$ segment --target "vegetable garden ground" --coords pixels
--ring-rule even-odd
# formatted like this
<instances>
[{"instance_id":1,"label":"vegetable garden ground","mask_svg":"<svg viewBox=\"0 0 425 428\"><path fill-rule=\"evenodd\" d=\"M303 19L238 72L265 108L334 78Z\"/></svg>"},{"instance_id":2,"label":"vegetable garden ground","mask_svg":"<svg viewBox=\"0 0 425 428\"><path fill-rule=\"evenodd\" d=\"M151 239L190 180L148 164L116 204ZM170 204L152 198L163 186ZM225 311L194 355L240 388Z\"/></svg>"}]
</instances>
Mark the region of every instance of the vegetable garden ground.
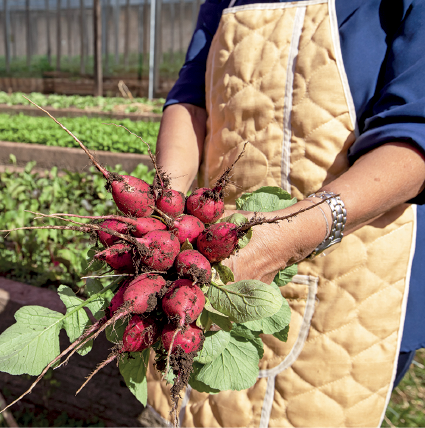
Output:
<instances>
[{"instance_id":1,"label":"vegetable garden ground","mask_svg":"<svg viewBox=\"0 0 425 428\"><path fill-rule=\"evenodd\" d=\"M113 214L111 198L104 188L104 182L99 173L87 167L88 162L82 163L80 171L62 171L55 166L40 173L33 162L28 164L18 172L12 168L16 159L11 155L10 168L0 173L0 229L7 229L35 224L34 216L25 210L41 212L72 212L82 215L98 215ZM107 408L117 401L131 403L132 396L128 389L120 384L117 368L112 364L96 376L90 385L75 403L62 412L52 404L65 385L70 384L70 391L78 388L77 384L107 353L108 343L99 341L92 356L83 360L78 357L68 367L47 376L40 386L20 404L13 407L12 412L19 426L109 426L114 425L131 426L137 423L143 426L154 426L155 421L151 419L137 422L137 415L131 420L113 420L112 416L102 419L101 407ZM82 284L81 276L87 266L87 256L91 243L85 235L67 231L59 233L53 229L32 231L17 231L0 238L0 291L2 291L1 280L29 284L34 292L45 299L57 287L61 284L67 284L75 290ZM402 383L393 393L383 426L425 426L425 417L423 413L425 394L425 349L417 353L415 361ZM88 109L109 115L109 120L126 127L149 142L154 151L159 123L152 121L138 121L111 119L114 104L123 113L131 113L135 107L126 100L86 97L47 97L40 94L31 94L30 98L47 109L54 108L58 111L67 108L79 109L83 112ZM146 147L137 139L122 128L103 125L105 118L78 117L59 119L93 150L147 155ZM75 142L49 118L24 115L12 115L0 114L0 140L20 143L67 147L75 147ZM8 403L29 383L29 377L2 378L4 374L0 374L2 381L1 392ZM0 295L1 331L13 322L13 314L20 304ZM126 171L150 183L155 175L146 165L140 165L133 171ZM18 105L21 97L24 101L20 105L28 104L21 96L0 93L0 107ZM113 393L110 397L101 395L99 407L89 399L102 393L104 383L117 382L108 386ZM159 114L163 100L151 104L140 98L137 108L145 104L154 114ZM9 426L5 419L0 414L0 426ZM122 167L117 165L114 171L123 174ZM74 373L79 379L72 379L68 373ZM64 400L74 395L70 392Z\"/></svg>"}]
</instances>

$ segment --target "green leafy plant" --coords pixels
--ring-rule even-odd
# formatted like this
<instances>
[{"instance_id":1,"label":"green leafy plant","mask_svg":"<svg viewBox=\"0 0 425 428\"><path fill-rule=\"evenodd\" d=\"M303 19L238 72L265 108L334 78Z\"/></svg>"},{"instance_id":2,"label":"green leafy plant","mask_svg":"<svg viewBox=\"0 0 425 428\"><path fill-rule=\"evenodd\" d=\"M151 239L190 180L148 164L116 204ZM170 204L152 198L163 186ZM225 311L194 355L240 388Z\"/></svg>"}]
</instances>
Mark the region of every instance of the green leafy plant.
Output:
<instances>
[{"instance_id":1,"label":"green leafy plant","mask_svg":"<svg viewBox=\"0 0 425 428\"><path fill-rule=\"evenodd\" d=\"M58 169L54 168L43 173L34 172L35 162L30 162L22 172L7 171L0 174L0 229L5 229L40 225L40 220L34 220L34 216L29 211L47 214L54 212L71 212L81 215L101 215L116 214L117 210L111 196L107 191L101 174L92 167L88 173L80 173L66 172L59 174ZM87 234L70 231L44 230L16 231L6 235L0 234L0 275L32 285L55 288L62 284L70 286L75 292L85 284L80 278L87 267L88 254L93 242ZM152 184L154 173L142 164L131 174ZM54 225L53 219L43 219L43 225ZM124 174L119 165L113 172Z\"/></svg>"},{"instance_id":2,"label":"green leafy plant","mask_svg":"<svg viewBox=\"0 0 425 428\"><path fill-rule=\"evenodd\" d=\"M78 109L105 112L111 112L116 111L128 113L141 111L143 106L145 110L160 114L165 100L162 98L152 100L142 97L137 97L132 99L117 97L113 97L70 95L62 95L54 94L46 95L41 93L33 92L28 95L21 92L15 92L10 94L0 90L0 104L13 105L17 105L31 106L30 102L25 99L23 95L27 96L37 104L43 107L52 107L56 109L61 109L73 107Z\"/></svg>"},{"instance_id":3,"label":"green leafy plant","mask_svg":"<svg viewBox=\"0 0 425 428\"><path fill-rule=\"evenodd\" d=\"M0 114L0 140L5 141L40 144L62 147L79 147L75 140L47 117L30 117L22 114L16 115ZM64 118L60 120L68 129L72 129L74 134L83 141L90 141L90 149L94 150L129 153L148 154L147 146L132 136L122 128L104 125L111 120L83 117L76 118ZM151 150L155 152L159 126L158 122L135 122L128 120L121 120L112 122L130 129L138 135L143 135L145 140L150 144Z\"/></svg>"}]
</instances>

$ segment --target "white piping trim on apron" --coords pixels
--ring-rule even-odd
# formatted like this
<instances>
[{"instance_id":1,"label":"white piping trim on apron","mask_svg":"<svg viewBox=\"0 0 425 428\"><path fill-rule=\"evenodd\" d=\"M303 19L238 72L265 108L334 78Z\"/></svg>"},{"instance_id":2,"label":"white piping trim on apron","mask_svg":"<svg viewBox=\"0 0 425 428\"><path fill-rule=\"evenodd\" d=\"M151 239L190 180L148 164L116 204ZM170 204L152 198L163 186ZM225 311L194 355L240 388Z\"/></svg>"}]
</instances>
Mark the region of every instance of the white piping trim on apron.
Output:
<instances>
[{"instance_id":1,"label":"white piping trim on apron","mask_svg":"<svg viewBox=\"0 0 425 428\"><path fill-rule=\"evenodd\" d=\"M212 112L212 97L213 77L214 73L213 73L215 62L215 60L216 50L214 50L212 58L210 83L209 106L209 112ZM206 160L205 164L204 175L204 186L206 187L210 187L209 184L209 172L208 163ZM209 142L207 139L206 142L204 149L205 154L205 158L207 159L209 146L210 145L211 137ZM209 121L210 125L210 131L212 128L212 118L210 114L207 119Z\"/></svg>"},{"instance_id":2,"label":"white piping trim on apron","mask_svg":"<svg viewBox=\"0 0 425 428\"><path fill-rule=\"evenodd\" d=\"M182 423L185 415L187 403L189 402L190 397L192 389L190 385L188 385L186 389L185 394L182 401L181 408L179 414L179 426L182 426Z\"/></svg>"},{"instance_id":3,"label":"white piping trim on apron","mask_svg":"<svg viewBox=\"0 0 425 428\"><path fill-rule=\"evenodd\" d=\"M269 424L270 417L273 403L274 399L275 383L276 376L270 376L267 380L267 385L262 408L260 421L259 428L267 428Z\"/></svg>"},{"instance_id":4,"label":"white piping trim on apron","mask_svg":"<svg viewBox=\"0 0 425 428\"><path fill-rule=\"evenodd\" d=\"M302 322L296 342L290 352L282 362L274 368L262 370L259 371L259 378L271 376L275 376L292 365L299 355L307 338L312 318L314 313L317 290L319 278L307 275L294 275L292 282L295 283L308 285L308 294Z\"/></svg>"},{"instance_id":5,"label":"white piping trim on apron","mask_svg":"<svg viewBox=\"0 0 425 428\"><path fill-rule=\"evenodd\" d=\"M290 193L290 170L291 138L292 134L291 123L292 106L293 98L293 86L295 70L296 60L298 54L299 44L303 26L306 9L306 6L297 8L295 16L291 42L289 49L287 68L287 74L284 99L283 118L283 136L282 147L281 170L281 187L285 190Z\"/></svg>"},{"instance_id":6,"label":"white piping trim on apron","mask_svg":"<svg viewBox=\"0 0 425 428\"><path fill-rule=\"evenodd\" d=\"M349 112L356 138L357 138L359 134L357 124L355 107L350 88L343 61L339 34L337 18L336 13L335 0L329 0L328 4L328 8L330 20L331 36L333 41L337 65L341 80Z\"/></svg>"},{"instance_id":7,"label":"white piping trim on apron","mask_svg":"<svg viewBox=\"0 0 425 428\"><path fill-rule=\"evenodd\" d=\"M411 272L412 265L415 252L416 245L417 227L417 209L416 205L412 205L413 214L414 218L413 221L412 242L410 251L409 262L408 268L406 274L406 280L402 304L401 313L400 325L397 344L397 348L394 361L393 368L392 379L387 393L385 405L381 417L378 427L381 426L384 419L387 407L391 397L393 386L397 371L398 361L403 333L406 314L408 296L409 292Z\"/></svg>"},{"instance_id":8,"label":"white piping trim on apron","mask_svg":"<svg viewBox=\"0 0 425 428\"><path fill-rule=\"evenodd\" d=\"M262 408L259 428L264 428L268 427L274 398L275 386L275 380L277 375L292 365L301 352L308 335L312 318L314 313L317 290L319 278L306 275L294 275L292 282L299 284L304 284L308 286L308 292L305 310L301 326L295 343L291 350L284 360L278 365L271 369L259 370L259 378L267 377L267 385Z\"/></svg>"},{"instance_id":9,"label":"white piping trim on apron","mask_svg":"<svg viewBox=\"0 0 425 428\"><path fill-rule=\"evenodd\" d=\"M281 9L307 7L305 6L327 3L328 0L313 0L297 1L281 3L280 2L274 3L259 3L237 6L232 7L236 1L236 0L230 3L228 8L223 10L223 14L234 13L239 11L250 10L266 10Z\"/></svg>"},{"instance_id":10,"label":"white piping trim on apron","mask_svg":"<svg viewBox=\"0 0 425 428\"><path fill-rule=\"evenodd\" d=\"M159 414L150 404L147 404L147 406L152 413L160 420L162 421L164 425L168 427L172 427L172 423L170 422Z\"/></svg>"}]
</instances>

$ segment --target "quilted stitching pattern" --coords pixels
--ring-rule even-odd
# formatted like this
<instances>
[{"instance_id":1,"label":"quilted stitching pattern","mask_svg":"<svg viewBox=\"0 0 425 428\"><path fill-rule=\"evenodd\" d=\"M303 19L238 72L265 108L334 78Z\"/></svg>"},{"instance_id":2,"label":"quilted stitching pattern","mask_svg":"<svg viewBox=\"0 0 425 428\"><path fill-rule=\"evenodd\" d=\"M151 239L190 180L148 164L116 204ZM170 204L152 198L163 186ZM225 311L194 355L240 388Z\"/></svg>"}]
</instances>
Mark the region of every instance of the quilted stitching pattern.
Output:
<instances>
[{"instance_id":1,"label":"quilted stitching pattern","mask_svg":"<svg viewBox=\"0 0 425 428\"><path fill-rule=\"evenodd\" d=\"M217 114L209 117L205 159L214 159L214 164L202 165L200 176L205 181L201 185L213 184L227 166L231 164L241 152L244 140L250 142L232 177L234 184L227 188L226 202L228 205L245 191L251 191L263 185L280 186L281 170L283 109L288 57L288 50L291 40L295 9L285 9L274 11L264 11L260 14L256 11L245 11L223 17L211 50L216 51L217 55L210 55L208 62L210 71L214 61L214 76L207 75L207 81L211 78L214 83L207 95L207 105L217 106ZM255 61L246 61L246 54ZM225 145L220 143L225 140Z\"/></svg>"},{"instance_id":2,"label":"quilted stitching pattern","mask_svg":"<svg viewBox=\"0 0 425 428\"><path fill-rule=\"evenodd\" d=\"M276 377L274 399L269 427L315 426L377 426L385 403L395 357L404 286L404 277L409 261L409 251L413 227L413 210L401 207L343 239L340 248L326 257L300 264L300 274L320 277L315 312L307 341L297 361ZM214 74L206 77L212 84L206 100L215 111L208 124L206 159L214 159L214 163L202 166L206 185L216 180L224 169L236 159L245 140L252 142L236 168L233 178L237 185L229 189L228 200L264 185L280 185L283 108L286 74L287 52L291 37L295 8L269 11L243 11L223 17L208 60L208 70L215 69ZM339 76L332 44L329 37L330 27L326 4L308 6L296 64L293 97L290 181L293 195L301 198L347 170L346 152L355 138ZM249 390L239 392L229 391L210 396L193 391L185 413L184 426L259 426L267 379L262 378ZM289 284L282 289L292 308L291 328L288 343L283 343L271 336L264 337L265 355L260 364L261 369L273 368L283 361L292 348L302 321L307 294L305 285ZM167 419L169 410L168 388L161 384L157 375L151 373L148 380L149 402Z\"/></svg>"}]
</instances>

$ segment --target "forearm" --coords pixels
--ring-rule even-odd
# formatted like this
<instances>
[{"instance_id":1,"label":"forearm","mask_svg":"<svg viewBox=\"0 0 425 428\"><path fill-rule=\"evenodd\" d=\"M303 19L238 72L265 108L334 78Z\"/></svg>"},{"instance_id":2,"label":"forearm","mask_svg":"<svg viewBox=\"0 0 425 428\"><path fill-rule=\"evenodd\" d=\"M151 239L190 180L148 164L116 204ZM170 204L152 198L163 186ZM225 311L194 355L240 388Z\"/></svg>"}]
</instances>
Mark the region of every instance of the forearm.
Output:
<instances>
[{"instance_id":1,"label":"forearm","mask_svg":"<svg viewBox=\"0 0 425 428\"><path fill-rule=\"evenodd\" d=\"M175 104L166 108L163 115L160 128L157 145L156 159L159 167L165 172L170 175L172 188L181 191L186 194L197 174L199 165L202 157L202 151L206 130L206 111L202 108L187 104Z\"/></svg>"},{"instance_id":2,"label":"forearm","mask_svg":"<svg viewBox=\"0 0 425 428\"><path fill-rule=\"evenodd\" d=\"M425 162L421 154L411 146L401 143L388 143L368 153L358 160L347 172L317 191L326 190L340 195L347 209L347 221L344 233L346 235L379 216L414 197L423 189L425 180ZM317 207L298 215L288 222L284 221L277 225L263 225L254 227L252 243L243 249L230 263L234 269L239 270L239 263L241 267L238 278L251 276L270 282L277 270L302 260L310 254L326 236L326 221L322 215L326 216L329 225L333 219L328 204L324 203ZM307 199L284 210L267 214L268 217L287 214L312 205ZM319 199L310 199L314 202L319 202ZM247 262L251 267L246 270ZM245 270L241 269L244 264Z\"/></svg>"}]
</instances>

